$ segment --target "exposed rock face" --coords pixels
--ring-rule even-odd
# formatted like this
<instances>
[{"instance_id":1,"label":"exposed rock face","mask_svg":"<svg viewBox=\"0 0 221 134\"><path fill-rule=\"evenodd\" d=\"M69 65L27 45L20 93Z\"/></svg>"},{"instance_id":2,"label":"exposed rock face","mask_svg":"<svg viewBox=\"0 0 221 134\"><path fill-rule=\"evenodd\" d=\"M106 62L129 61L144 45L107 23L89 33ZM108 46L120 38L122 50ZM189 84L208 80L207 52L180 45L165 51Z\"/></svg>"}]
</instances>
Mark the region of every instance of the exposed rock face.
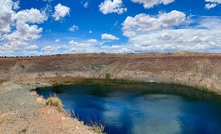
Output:
<instances>
[{"instance_id":1,"label":"exposed rock face","mask_svg":"<svg viewBox=\"0 0 221 134\"><path fill-rule=\"evenodd\" d=\"M137 80L151 82L156 82L175 83L184 85L193 86L200 88L205 88L209 91L214 92L221 94L221 55L195 55L190 56L186 55L185 56L169 55L148 56L131 54L132 55L115 55L90 54L86 55L80 55L58 56L43 57L23 58L0 58L0 80L6 80L22 78L28 78L33 79L38 78L63 77L67 76L74 77L99 78L104 78L108 72L112 78L119 78Z\"/></svg>"}]
</instances>

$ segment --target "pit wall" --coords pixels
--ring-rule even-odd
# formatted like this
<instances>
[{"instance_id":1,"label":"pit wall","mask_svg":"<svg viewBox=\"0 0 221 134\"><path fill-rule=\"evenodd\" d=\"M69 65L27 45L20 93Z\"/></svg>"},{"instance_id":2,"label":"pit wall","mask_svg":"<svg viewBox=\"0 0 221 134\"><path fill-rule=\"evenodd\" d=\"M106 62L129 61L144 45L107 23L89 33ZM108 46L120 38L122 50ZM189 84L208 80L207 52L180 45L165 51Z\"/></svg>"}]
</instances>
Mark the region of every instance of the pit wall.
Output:
<instances>
[{"instance_id":1,"label":"pit wall","mask_svg":"<svg viewBox=\"0 0 221 134\"><path fill-rule=\"evenodd\" d=\"M195 87L201 90L209 92L213 92L220 95L221 93L221 56L212 55L194 56L154 56L124 55L90 55L79 55L57 56L42 57L24 58L0 58L0 81L6 81L16 79L38 79L58 77L86 78L104 78L110 76L111 78L122 79L150 82L171 83L178 84Z\"/></svg>"}]
</instances>

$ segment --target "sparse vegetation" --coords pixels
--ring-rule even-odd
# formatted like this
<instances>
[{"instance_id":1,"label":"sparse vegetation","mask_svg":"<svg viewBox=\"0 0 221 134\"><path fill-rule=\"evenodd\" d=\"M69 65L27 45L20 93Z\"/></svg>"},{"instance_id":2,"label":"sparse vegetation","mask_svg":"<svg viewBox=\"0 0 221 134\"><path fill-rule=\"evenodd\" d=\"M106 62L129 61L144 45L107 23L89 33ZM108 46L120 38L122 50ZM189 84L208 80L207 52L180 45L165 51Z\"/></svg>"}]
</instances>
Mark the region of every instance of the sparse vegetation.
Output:
<instances>
[{"instance_id":1,"label":"sparse vegetation","mask_svg":"<svg viewBox=\"0 0 221 134\"><path fill-rule=\"evenodd\" d=\"M73 118L77 118L75 114L75 111L73 110L69 111L71 110L65 110L66 115Z\"/></svg>"},{"instance_id":2,"label":"sparse vegetation","mask_svg":"<svg viewBox=\"0 0 221 134\"><path fill-rule=\"evenodd\" d=\"M106 73L105 75L105 79L110 79L111 77L110 73Z\"/></svg>"},{"instance_id":3,"label":"sparse vegetation","mask_svg":"<svg viewBox=\"0 0 221 134\"><path fill-rule=\"evenodd\" d=\"M62 102L58 97L54 96L55 97L51 97L46 100L46 105L52 106L56 107L58 111L63 112L64 111L63 108Z\"/></svg>"},{"instance_id":4,"label":"sparse vegetation","mask_svg":"<svg viewBox=\"0 0 221 134\"><path fill-rule=\"evenodd\" d=\"M19 66L24 69L26 67L22 64L19 65Z\"/></svg>"},{"instance_id":5,"label":"sparse vegetation","mask_svg":"<svg viewBox=\"0 0 221 134\"><path fill-rule=\"evenodd\" d=\"M101 124L93 123L93 125L91 127L94 132L101 134L106 134L104 131L104 126Z\"/></svg>"},{"instance_id":6,"label":"sparse vegetation","mask_svg":"<svg viewBox=\"0 0 221 134\"><path fill-rule=\"evenodd\" d=\"M56 77L49 81L53 83L53 86L70 85L70 84L81 85L108 85L125 84L131 84L146 83L144 82L136 81L132 80L120 79L109 79L93 78L76 78L66 77L60 78Z\"/></svg>"},{"instance_id":7,"label":"sparse vegetation","mask_svg":"<svg viewBox=\"0 0 221 134\"><path fill-rule=\"evenodd\" d=\"M104 126L103 125L99 123L95 123L91 121L91 125L89 125L93 132L94 131L95 133L102 134L106 134L104 131ZM65 111L65 112L68 117L75 118L79 120L79 117L76 117L74 110L70 111L71 110L69 110Z\"/></svg>"}]
</instances>

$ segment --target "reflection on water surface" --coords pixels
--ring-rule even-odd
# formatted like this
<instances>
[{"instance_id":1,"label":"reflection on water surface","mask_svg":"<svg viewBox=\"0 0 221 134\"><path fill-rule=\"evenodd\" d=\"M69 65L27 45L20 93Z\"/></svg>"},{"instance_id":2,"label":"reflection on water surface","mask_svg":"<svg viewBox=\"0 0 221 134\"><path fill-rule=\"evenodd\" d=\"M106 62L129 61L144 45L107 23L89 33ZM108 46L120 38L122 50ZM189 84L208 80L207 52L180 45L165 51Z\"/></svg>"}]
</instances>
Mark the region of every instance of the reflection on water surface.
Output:
<instances>
[{"instance_id":1,"label":"reflection on water surface","mask_svg":"<svg viewBox=\"0 0 221 134\"><path fill-rule=\"evenodd\" d=\"M189 87L172 85L156 84L128 84L126 85L122 84L120 85L109 86L97 85L75 85L55 87L38 89L37 92L47 98L55 93L62 100L65 110L70 111L74 110L76 116L87 124L91 124L91 122L102 123L105 127L105 132L112 134L171 134L216 134L221 133L221 98L212 94L199 91Z\"/></svg>"}]
</instances>

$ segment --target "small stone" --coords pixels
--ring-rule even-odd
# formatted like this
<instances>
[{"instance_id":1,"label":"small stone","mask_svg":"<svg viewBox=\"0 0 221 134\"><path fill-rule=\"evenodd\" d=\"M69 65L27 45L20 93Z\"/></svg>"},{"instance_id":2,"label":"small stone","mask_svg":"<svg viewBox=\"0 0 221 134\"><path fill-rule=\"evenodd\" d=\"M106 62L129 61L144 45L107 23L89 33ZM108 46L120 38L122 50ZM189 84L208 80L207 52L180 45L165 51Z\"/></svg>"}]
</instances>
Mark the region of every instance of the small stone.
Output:
<instances>
[{"instance_id":1,"label":"small stone","mask_svg":"<svg viewBox=\"0 0 221 134\"><path fill-rule=\"evenodd\" d=\"M35 91L31 92L31 95L36 95L37 93L38 92Z\"/></svg>"},{"instance_id":2,"label":"small stone","mask_svg":"<svg viewBox=\"0 0 221 134\"><path fill-rule=\"evenodd\" d=\"M45 100L43 98L39 97L38 97L36 101L39 103L43 102Z\"/></svg>"}]
</instances>

